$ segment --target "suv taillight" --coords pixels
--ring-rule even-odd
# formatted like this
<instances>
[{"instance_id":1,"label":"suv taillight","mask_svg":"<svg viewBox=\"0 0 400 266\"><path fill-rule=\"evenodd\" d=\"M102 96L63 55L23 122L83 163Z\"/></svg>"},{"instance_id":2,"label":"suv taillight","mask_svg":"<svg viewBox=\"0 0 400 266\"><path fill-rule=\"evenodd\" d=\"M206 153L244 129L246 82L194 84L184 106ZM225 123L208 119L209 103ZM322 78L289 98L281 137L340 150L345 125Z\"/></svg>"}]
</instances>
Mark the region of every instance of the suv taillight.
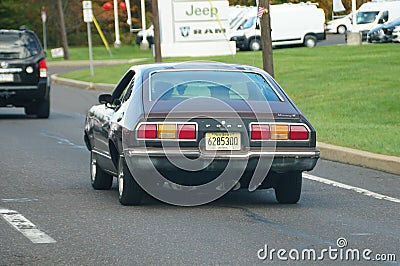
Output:
<instances>
[{"instance_id":1,"label":"suv taillight","mask_svg":"<svg viewBox=\"0 0 400 266\"><path fill-rule=\"evenodd\" d=\"M39 64L39 76L42 78L46 78L47 76L47 67L46 60L44 59L40 61Z\"/></svg>"}]
</instances>

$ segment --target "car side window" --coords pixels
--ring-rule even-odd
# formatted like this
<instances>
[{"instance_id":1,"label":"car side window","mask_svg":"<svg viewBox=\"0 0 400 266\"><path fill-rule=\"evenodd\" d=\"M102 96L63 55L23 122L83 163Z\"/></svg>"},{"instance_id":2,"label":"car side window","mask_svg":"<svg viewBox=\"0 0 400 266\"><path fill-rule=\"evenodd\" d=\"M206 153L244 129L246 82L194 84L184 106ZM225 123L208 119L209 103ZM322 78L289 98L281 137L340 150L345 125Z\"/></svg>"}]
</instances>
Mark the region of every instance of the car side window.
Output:
<instances>
[{"instance_id":1,"label":"car side window","mask_svg":"<svg viewBox=\"0 0 400 266\"><path fill-rule=\"evenodd\" d=\"M130 85L133 84L133 80L132 80L135 74L135 72L131 70L129 70L123 77L118 84L112 93L113 100L118 99L121 101L126 93L129 89Z\"/></svg>"},{"instance_id":2,"label":"car side window","mask_svg":"<svg viewBox=\"0 0 400 266\"><path fill-rule=\"evenodd\" d=\"M120 98L121 102L123 102L127 101L130 97L131 96L134 85L134 80L135 82L134 76L133 78L126 88L125 89Z\"/></svg>"},{"instance_id":3,"label":"car side window","mask_svg":"<svg viewBox=\"0 0 400 266\"><path fill-rule=\"evenodd\" d=\"M382 24L388 22L388 15L389 17L388 11L384 11L380 19L380 24Z\"/></svg>"}]
</instances>

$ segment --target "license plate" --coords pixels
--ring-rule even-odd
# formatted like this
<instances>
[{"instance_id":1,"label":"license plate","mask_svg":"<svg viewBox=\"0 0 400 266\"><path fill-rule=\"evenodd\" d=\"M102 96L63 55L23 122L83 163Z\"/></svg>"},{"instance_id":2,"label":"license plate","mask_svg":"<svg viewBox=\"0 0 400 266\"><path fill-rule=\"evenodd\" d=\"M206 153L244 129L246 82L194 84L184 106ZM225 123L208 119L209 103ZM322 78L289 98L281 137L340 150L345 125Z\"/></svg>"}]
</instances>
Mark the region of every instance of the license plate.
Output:
<instances>
[{"instance_id":1,"label":"license plate","mask_svg":"<svg viewBox=\"0 0 400 266\"><path fill-rule=\"evenodd\" d=\"M207 133L206 134L206 150L240 150L241 148L241 136L239 132L209 132Z\"/></svg>"},{"instance_id":2,"label":"license plate","mask_svg":"<svg viewBox=\"0 0 400 266\"><path fill-rule=\"evenodd\" d=\"M12 82L14 81L14 77L13 74L0 74L0 82L4 82L2 83L8 82Z\"/></svg>"}]
</instances>

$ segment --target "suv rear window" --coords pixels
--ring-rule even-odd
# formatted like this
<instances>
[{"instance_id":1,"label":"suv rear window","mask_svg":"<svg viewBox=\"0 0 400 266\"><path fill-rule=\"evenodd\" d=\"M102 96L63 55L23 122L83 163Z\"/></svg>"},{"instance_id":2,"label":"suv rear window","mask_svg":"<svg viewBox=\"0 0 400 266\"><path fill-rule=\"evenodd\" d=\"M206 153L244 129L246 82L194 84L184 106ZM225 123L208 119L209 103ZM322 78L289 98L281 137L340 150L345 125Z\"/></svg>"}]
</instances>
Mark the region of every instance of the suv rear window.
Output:
<instances>
[{"instance_id":1,"label":"suv rear window","mask_svg":"<svg viewBox=\"0 0 400 266\"><path fill-rule=\"evenodd\" d=\"M0 59L22 59L31 57L36 55L40 53L40 48L35 36L26 32L0 32Z\"/></svg>"}]
</instances>

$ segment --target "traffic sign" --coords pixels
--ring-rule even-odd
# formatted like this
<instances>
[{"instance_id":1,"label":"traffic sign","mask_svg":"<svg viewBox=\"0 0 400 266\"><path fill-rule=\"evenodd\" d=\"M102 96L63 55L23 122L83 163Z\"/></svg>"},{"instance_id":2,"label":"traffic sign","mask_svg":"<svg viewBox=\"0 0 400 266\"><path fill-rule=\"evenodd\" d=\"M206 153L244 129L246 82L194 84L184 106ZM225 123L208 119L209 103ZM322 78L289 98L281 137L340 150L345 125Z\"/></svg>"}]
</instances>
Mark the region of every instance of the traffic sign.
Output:
<instances>
[{"instance_id":1,"label":"traffic sign","mask_svg":"<svg viewBox=\"0 0 400 266\"><path fill-rule=\"evenodd\" d=\"M92 2L90 1L84 1L82 2L83 6L83 14L84 22L93 22L92 13Z\"/></svg>"}]
</instances>

